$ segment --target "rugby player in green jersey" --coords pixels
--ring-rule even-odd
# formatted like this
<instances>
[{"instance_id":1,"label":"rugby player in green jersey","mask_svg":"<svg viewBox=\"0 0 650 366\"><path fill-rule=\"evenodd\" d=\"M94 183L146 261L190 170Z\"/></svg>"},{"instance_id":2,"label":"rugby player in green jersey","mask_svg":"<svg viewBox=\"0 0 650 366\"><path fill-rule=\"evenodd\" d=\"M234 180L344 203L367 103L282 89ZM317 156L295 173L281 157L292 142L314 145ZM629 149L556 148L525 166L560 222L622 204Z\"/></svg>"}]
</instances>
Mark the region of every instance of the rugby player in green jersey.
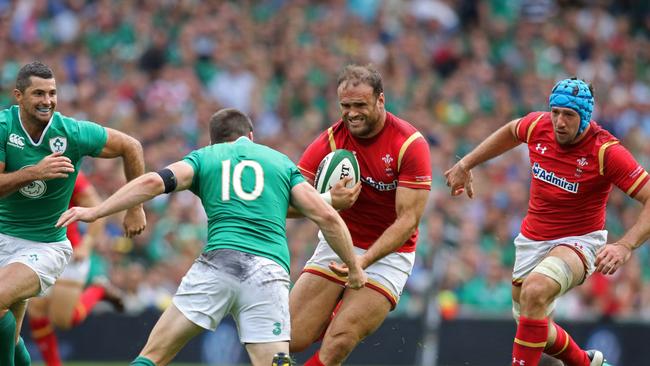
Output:
<instances>
[{"instance_id":1,"label":"rugby player in green jersey","mask_svg":"<svg viewBox=\"0 0 650 366\"><path fill-rule=\"evenodd\" d=\"M353 290L365 286L366 276L354 256L350 233L339 215L302 176L294 163L286 156L268 147L253 142L252 123L246 115L234 109L223 109L214 114L210 121L211 145L192 152L183 159L155 173L148 173L130 182L97 207L73 207L60 217L56 227L62 227L78 220L89 222L142 203L160 194L189 189L201 198L208 220L208 239L204 251L184 277L170 307L163 314L153 329L144 348L131 365L167 365L190 339L206 329L214 330L226 314L231 314L237 323L241 342L245 344L253 365L271 365L274 353L289 353L290 325L288 297L289 289L289 252L286 239L285 224L288 208L292 205L317 224L333 249L350 269L346 285Z\"/></svg>"},{"instance_id":2,"label":"rugby player in green jersey","mask_svg":"<svg viewBox=\"0 0 650 366\"><path fill-rule=\"evenodd\" d=\"M18 74L14 91L17 104L0 112L0 366L14 365L14 356L17 365L29 364L29 356L19 336L27 299L45 292L63 271L73 252L64 228L55 227L57 219L68 207L81 160L85 156L105 158L123 157L125 177L130 180L144 173L144 161L141 145L137 140L121 132L87 121L79 121L56 112L57 94L55 76L49 67L39 62L33 62L22 67ZM124 228L128 236L139 234L144 228L146 222L142 204L128 210L124 220Z\"/></svg>"}]
</instances>

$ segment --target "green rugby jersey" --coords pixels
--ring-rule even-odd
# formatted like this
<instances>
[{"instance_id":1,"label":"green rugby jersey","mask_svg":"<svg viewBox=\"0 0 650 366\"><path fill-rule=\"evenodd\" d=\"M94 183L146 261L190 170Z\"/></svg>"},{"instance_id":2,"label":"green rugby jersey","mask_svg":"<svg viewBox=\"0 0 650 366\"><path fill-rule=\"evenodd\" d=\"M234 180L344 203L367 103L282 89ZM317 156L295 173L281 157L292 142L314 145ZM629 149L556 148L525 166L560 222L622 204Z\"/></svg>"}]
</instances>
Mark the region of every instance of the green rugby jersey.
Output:
<instances>
[{"instance_id":1,"label":"green rugby jersey","mask_svg":"<svg viewBox=\"0 0 650 366\"><path fill-rule=\"evenodd\" d=\"M305 181L294 163L286 156L266 146L254 143L244 136L232 143L224 143L207 146L189 154L183 159L194 168L194 176L191 189L202 201L208 220L208 241L203 252L224 248L236 250L271 259L281 265L289 272L289 255L285 227L286 216L290 200L290 190L296 185Z\"/></svg>"},{"instance_id":2,"label":"green rugby jersey","mask_svg":"<svg viewBox=\"0 0 650 366\"><path fill-rule=\"evenodd\" d=\"M10 173L31 165L35 165L44 158L56 151L62 151L64 156L69 157L76 170L65 179L36 180L17 191L0 199L0 233L24 239L40 242L54 242L66 240L66 228L54 228L59 216L68 208L75 182L79 165L83 156L97 156L102 151L107 139L107 133L104 128L92 122L75 120L55 112L39 141L33 141L24 129L20 120L18 106L13 106L0 112L0 161L5 162L5 172Z\"/></svg>"}]
</instances>

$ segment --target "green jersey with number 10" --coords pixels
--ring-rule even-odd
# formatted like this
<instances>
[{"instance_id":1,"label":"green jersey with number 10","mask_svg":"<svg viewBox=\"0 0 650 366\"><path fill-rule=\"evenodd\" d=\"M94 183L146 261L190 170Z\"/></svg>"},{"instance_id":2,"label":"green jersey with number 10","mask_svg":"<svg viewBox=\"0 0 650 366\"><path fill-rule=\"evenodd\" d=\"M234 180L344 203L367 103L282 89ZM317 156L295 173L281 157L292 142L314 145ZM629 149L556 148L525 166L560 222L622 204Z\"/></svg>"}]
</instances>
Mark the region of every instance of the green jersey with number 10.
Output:
<instances>
[{"instance_id":1,"label":"green jersey with number 10","mask_svg":"<svg viewBox=\"0 0 650 366\"><path fill-rule=\"evenodd\" d=\"M290 202L291 188L305 181L295 164L286 156L268 147L255 143L244 137L241 137L233 143L221 143L208 146L188 154L183 160L194 168L194 176L191 189L202 201L208 220L208 241L203 252L224 248L236 250L268 258L275 261L289 271L289 254L285 229L286 215Z\"/></svg>"}]
</instances>

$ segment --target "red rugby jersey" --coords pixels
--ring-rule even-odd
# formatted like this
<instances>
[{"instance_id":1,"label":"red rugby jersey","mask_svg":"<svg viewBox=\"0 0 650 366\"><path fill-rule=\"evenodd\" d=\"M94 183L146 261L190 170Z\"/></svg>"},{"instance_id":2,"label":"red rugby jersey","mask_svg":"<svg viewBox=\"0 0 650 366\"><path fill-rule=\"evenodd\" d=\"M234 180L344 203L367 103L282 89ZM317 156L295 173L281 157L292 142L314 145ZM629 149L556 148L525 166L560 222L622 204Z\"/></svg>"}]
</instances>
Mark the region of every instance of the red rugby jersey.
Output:
<instances>
[{"instance_id":1,"label":"red rugby jersey","mask_svg":"<svg viewBox=\"0 0 650 366\"><path fill-rule=\"evenodd\" d=\"M550 240L570 236L581 235L605 228L606 204L613 184L632 197L647 183L649 176L645 169L640 166L628 150L621 145L617 139L592 120L586 136L576 145L560 146L555 139L550 112L532 112L517 122L517 138L528 145L532 176L528 212L521 225L521 233L531 240Z\"/></svg>"},{"instance_id":2,"label":"red rugby jersey","mask_svg":"<svg viewBox=\"0 0 650 366\"><path fill-rule=\"evenodd\" d=\"M79 170L75 183L73 190L69 207L75 206L75 200L76 196L85 190L90 184L88 180L83 173ZM67 229L66 233L67 237L70 241L73 248L77 247L82 241L82 237L78 228L77 221L67 226Z\"/></svg>"},{"instance_id":3,"label":"red rugby jersey","mask_svg":"<svg viewBox=\"0 0 650 366\"><path fill-rule=\"evenodd\" d=\"M306 178L313 182L319 163L331 151L342 148L354 152L359 163L362 188L358 199L351 208L340 212L351 233L354 245L364 249L369 248L396 219L395 200L397 187L431 190L431 167L428 143L420 133L409 123L387 112L385 124L382 130L372 138L362 139L352 136L341 120L319 135L306 150L300 160L298 167ZM411 236L397 251L402 252L414 252L418 233L417 229Z\"/></svg>"}]
</instances>

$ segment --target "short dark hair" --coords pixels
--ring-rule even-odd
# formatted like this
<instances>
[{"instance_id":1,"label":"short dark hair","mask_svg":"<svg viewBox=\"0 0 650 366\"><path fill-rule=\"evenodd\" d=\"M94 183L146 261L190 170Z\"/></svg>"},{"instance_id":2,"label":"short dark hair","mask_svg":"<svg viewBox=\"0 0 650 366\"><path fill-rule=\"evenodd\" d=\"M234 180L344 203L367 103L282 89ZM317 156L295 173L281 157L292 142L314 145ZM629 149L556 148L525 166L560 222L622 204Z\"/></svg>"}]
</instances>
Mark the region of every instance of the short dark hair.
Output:
<instances>
[{"instance_id":1,"label":"short dark hair","mask_svg":"<svg viewBox=\"0 0 650 366\"><path fill-rule=\"evenodd\" d=\"M19 91L23 92L31 85L31 81L30 77L34 76L45 79L50 79L54 78L54 73L50 67L38 61L34 61L30 63L25 65L19 70L16 81L16 87Z\"/></svg>"},{"instance_id":2,"label":"short dark hair","mask_svg":"<svg viewBox=\"0 0 650 366\"><path fill-rule=\"evenodd\" d=\"M374 96L377 97L384 91L383 87L382 76L371 64L361 65L352 64L346 66L339 75L337 79L337 88L339 87L344 83L352 83L352 86L356 86L360 84L366 84L372 87Z\"/></svg>"},{"instance_id":3,"label":"short dark hair","mask_svg":"<svg viewBox=\"0 0 650 366\"><path fill-rule=\"evenodd\" d=\"M212 144L233 141L242 136L246 136L253 131L252 123L249 117L239 110L232 108L226 108L218 111L211 116L209 126L210 124L210 136Z\"/></svg>"}]
</instances>

